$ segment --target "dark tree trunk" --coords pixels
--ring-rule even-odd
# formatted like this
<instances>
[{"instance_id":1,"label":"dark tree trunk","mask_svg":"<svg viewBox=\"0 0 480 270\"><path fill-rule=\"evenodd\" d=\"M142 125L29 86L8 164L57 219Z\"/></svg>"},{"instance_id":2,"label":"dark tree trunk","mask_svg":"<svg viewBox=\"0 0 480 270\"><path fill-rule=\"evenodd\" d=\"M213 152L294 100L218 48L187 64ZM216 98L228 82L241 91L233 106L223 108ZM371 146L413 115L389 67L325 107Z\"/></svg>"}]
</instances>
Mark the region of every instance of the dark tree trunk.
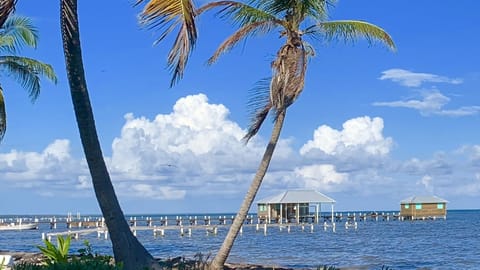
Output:
<instances>
[{"instance_id":1,"label":"dark tree trunk","mask_svg":"<svg viewBox=\"0 0 480 270\"><path fill-rule=\"evenodd\" d=\"M17 0L0 0L0 28L3 27L3 26L5 22L8 18L11 13L14 12Z\"/></svg>"},{"instance_id":2,"label":"dark tree trunk","mask_svg":"<svg viewBox=\"0 0 480 270\"><path fill-rule=\"evenodd\" d=\"M261 185L264 177L267 171L282 129L284 120L285 119L286 109L285 109L279 113L273 128L269 143L265 150L262 160L255 176L241 206L239 211L235 217L233 222L221 247L215 257L210 266L211 269L219 270L224 268L224 265L229 255L235 240L245 220L249 210Z\"/></svg>"},{"instance_id":3,"label":"dark tree trunk","mask_svg":"<svg viewBox=\"0 0 480 270\"><path fill-rule=\"evenodd\" d=\"M120 206L113 187L103 156L97 133L92 109L89 98L83 66L79 33L77 10L77 0L61 0L61 24L62 36L67 72L73 104L82 144L92 179L93 185L98 202L110 234L115 262L123 264L123 269L142 269L153 266L154 259L144 247L132 233Z\"/></svg>"}]
</instances>

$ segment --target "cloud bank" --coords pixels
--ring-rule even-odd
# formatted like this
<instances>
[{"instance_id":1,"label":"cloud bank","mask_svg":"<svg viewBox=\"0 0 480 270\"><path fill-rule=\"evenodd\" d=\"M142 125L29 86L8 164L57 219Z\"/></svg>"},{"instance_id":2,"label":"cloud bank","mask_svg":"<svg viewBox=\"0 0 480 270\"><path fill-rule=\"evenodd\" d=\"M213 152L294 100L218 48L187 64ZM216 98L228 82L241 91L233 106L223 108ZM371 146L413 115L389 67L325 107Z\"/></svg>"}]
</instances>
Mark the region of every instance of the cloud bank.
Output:
<instances>
[{"instance_id":1,"label":"cloud bank","mask_svg":"<svg viewBox=\"0 0 480 270\"><path fill-rule=\"evenodd\" d=\"M219 202L231 197L240 198L244 195L255 173L264 150L265 140L259 137L245 145L241 139L246 131L229 118L229 110L223 104L210 104L206 95L198 94L179 99L168 114L159 114L153 119L126 113L124 124L118 136L112 143L112 156L105 158L118 195L122 198L141 201L175 200L179 201L206 196ZM287 189L314 189L331 195L349 193L359 196L383 195L398 199L420 193L435 193L441 196L480 196L480 145L461 146L451 153L438 152L426 159L395 160L392 156L395 144L394 139L384 135L384 120L379 117L362 116L346 120L339 130L324 124L312 131L311 138L296 149L292 147L291 140L280 140L260 194L270 195L275 192ZM42 196L93 196L90 177L85 160L72 156L69 140L57 139L39 153L14 150L7 153L0 153L0 181L2 185L18 190L28 190Z\"/></svg>"}]
</instances>

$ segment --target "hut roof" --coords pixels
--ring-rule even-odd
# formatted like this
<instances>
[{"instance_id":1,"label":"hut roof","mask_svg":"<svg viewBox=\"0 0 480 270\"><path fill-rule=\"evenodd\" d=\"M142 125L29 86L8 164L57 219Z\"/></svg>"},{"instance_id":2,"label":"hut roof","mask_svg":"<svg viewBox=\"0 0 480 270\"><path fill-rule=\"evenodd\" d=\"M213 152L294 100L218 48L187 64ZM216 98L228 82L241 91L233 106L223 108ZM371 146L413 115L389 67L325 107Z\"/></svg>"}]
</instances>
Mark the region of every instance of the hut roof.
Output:
<instances>
[{"instance_id":1,"label":"hut roof","mask_svg":"<svg viewBox=\"0 0 480 270\"><path fill-rule=\"evenodd\" d=\"M273 196L259 200L257 203L264 204L289 203L335 203L335 200L321 193L314 190L289 190Z\"/></svg>"},{"instance_id":2,"label":"hut roof","mask_svg":"<svg viewBox=\"0 0 480 270\"><path fill-rule=\"evenodd\" d=\"M401 204L420 203L447 203L448 201L433 195L429 195L431 196L413 196L405 199L401 201Z\"/></svg>"}]
</instances>

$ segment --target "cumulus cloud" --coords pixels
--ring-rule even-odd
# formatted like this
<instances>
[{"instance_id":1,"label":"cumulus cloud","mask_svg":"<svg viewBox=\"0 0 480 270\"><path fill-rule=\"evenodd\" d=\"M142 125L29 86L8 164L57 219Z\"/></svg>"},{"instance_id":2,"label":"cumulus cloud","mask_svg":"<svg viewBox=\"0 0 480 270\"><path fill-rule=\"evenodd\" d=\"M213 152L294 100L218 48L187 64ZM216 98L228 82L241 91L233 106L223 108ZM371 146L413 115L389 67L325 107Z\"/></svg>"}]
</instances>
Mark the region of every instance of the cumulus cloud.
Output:
<instances>
[{"instance_id":1,"label":"cumulus cloud","mask_svg":"<svg viewBox=\"0 0 480 270\"><path fill-rule=\"evenodd\" d=\"M294 170L295 174L298 178L302 180L302 185L306 188L325 191L339 191L342 187L348 180L348 173L341 173L337 172L335 166L331 164L320 164L316 165L303 166Z\"/></svg>"},{"instance_id":2,"label":"cumulus cloud","mask_svg":"<svg viewBox=\"0 0 480 270\"><path fill-rule=\"evenodd\" d=\"M5 179L9 179L15 182L14 184L33 186L39 184L40 181L51 180L53 181L62 179L70 176L71 171L80 171L78 164L70 155L70 142L67 140L55 140L52 144L48 145L41 153L31 152L24 152L13 150L8 153L0 154L0 174L4 176Z\"/></svg>"},{"instance_id":3,"label":"cumulus cloud","mask_svg":"<svg viewBox=\"0 0 480 270\"><path fill-rule=\"evenodd\" d=\"M366 116L347 120L342 126L344 130L336 130L326 125L322 125L314 131L313 138L300 148L300 154L305 155L319 150L327 155L335 156L339 156L353 152L362 152L367 155L376 156L376 155L383 156L389 153L392 147L393 141L391 138L384 138L383 133L384 124L383 119L378 117L372 118Z\"/></svg>"},{"instance_id":4,"label":"cumulus cloud","mask_svg":"<svg viewBox=\"0 0 480 270\"><path fill-rule=\"evenodd\" d=\"M408 70L401 69L395 68L397 69L391 69L383 71L382 76L378 79L383 80L390 80L392 81L408 87L418 87L425 83L438 83L459 84L463 83L463 80L459 78L450 78L433 74L427 73L418 73L412 72Z\"/></svg>"},{"instance_id":5,"label":"cumulus cloud","mask_svg":"<svg viewBox=\"0 0 480 270\"><path fill-rule=\"evenodd\" d=\"M455 109L444 109L444 106L450 102L450 98L444 95L437 90L430 90L428 91L420 91L420 99L413 99L397 101L385 102L376 102L372 104L375 106L400 107L414 109L419 111L421 115L425 116L432 115L437 115L457 117L463 116L474 115L480 113L480 106L465 106Z\"/></svg>"},{"instance_id":6,"label":"cumulus cloud","mask_svg":"<svg viewBox=\"0 0 480 270\"><path fill-rule=\"evenodd\" d=\"M234 122L228 119L229 111L223 104L210 104L206 95L199 94L185 97L178 100L174 106L171 113L158 115L152 120L142 117L136 117L130 113L124 116L126 121L119 137L114 139L112 146L112 157L109 165L117 179L129 182L139 188L145 188L149 185L169 186L175 184L175 196L184 196L187 190L191 193L211 194L238 191L239 185L246 188L247 184L256 170L265 146L260 140L253 140L246 146L242 140L245 131ZM280 140L274 158L279 162L291 158L291 151L288 140ZM163 190L157 190L158 196L163 197L168 193ZM143 181L142 185L137 185L139 181Z\"/></svg>"}]
</instances>

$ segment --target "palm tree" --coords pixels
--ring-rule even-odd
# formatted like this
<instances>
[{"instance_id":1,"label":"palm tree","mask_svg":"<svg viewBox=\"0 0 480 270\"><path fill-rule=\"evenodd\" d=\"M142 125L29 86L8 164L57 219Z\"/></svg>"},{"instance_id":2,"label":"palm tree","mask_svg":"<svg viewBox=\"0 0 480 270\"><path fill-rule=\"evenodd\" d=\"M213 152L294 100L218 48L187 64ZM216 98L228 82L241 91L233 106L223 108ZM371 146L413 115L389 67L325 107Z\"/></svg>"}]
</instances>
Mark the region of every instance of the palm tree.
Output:
<instances>
[{"instance_id":1,"label":"palm tree","mask_svg":"<svg viewBox=\"0 0 480 270\"><path fill-rule=\"evenodd\" d=\"M13 77L18 82L27 90L32 102L36 100L40 93L40 83L41 77L45 77L50 80L56 83L57 79L53 68L49 65L34 59L20 56L17 55L18 51L25 46L36 48L38 37L38 33L36 29L29 18L17 16L10 16L1 24L0 31L0 67L2 71ZM0 84L0 142L3 138L6 131L6 117L5 98L3 92L4 90Z\"/></svg>"},{"instance_id":2,"label":"palm tree","mask_svg":"<svg viewBox=\"0 0 480 270\"><path fill-rule=\"evenodd\" d=\"M197 15L214 8L220 8L219 15L230 18L240 28L222 43L209 60L209 63L214 63L220 55L231 49L240 41L250 36L277 31L285 42L278 51L275 59L271 64L272 74L268 85L260 84L257 89L260 98L264 93L264 89L268 90L268 98L256 103L257 107L245 138L246 142L255 136L269 113L273 112L275 124L268 144L259 167L252 183L222 245L211 264L212 269L222 269L240 229L253 202L267 170L277 143L288 107L294 103L303 90L308 60L314 53L313 47L305 39L310 38L314 41L322 40L327 41L337 40L354 41L359 38L365 38L371 45L377 41L386 45L390 49L395 50L394 42L384 30L377 26L367 22L354 20L328 21L328 8L334 4L334 0L251 0L248 4L235 1L220 1L208 3L198 9L194 8L190 0L175 0L161 1L151 0L141 14L141 19L144 24L160 28L162 32L157 42L162 41L174 28L179 28L179 32L168 58L168 63L173 72L172 84L183 75L183 71L189 55L196 41L195 19Z\"/></svg>"},{"instance_id":3,"label":"palm tree","mask_svg":"<svg viewBox=\"0 0 480 270\"><path fill-rule=\"evenodd\" d=\"M87 161L97 199L110 234L115 261L122 264L124 269L143 269L146 267L155 268L154 259L150 254L132 233L122 211L115 193L103 156L96 130L92 109L89 98L85 77L81 52L77 11L77 0L61 0L61 27L67 74L69 82L71 95L82 144Z\"/></svg>"}]
</instances>

